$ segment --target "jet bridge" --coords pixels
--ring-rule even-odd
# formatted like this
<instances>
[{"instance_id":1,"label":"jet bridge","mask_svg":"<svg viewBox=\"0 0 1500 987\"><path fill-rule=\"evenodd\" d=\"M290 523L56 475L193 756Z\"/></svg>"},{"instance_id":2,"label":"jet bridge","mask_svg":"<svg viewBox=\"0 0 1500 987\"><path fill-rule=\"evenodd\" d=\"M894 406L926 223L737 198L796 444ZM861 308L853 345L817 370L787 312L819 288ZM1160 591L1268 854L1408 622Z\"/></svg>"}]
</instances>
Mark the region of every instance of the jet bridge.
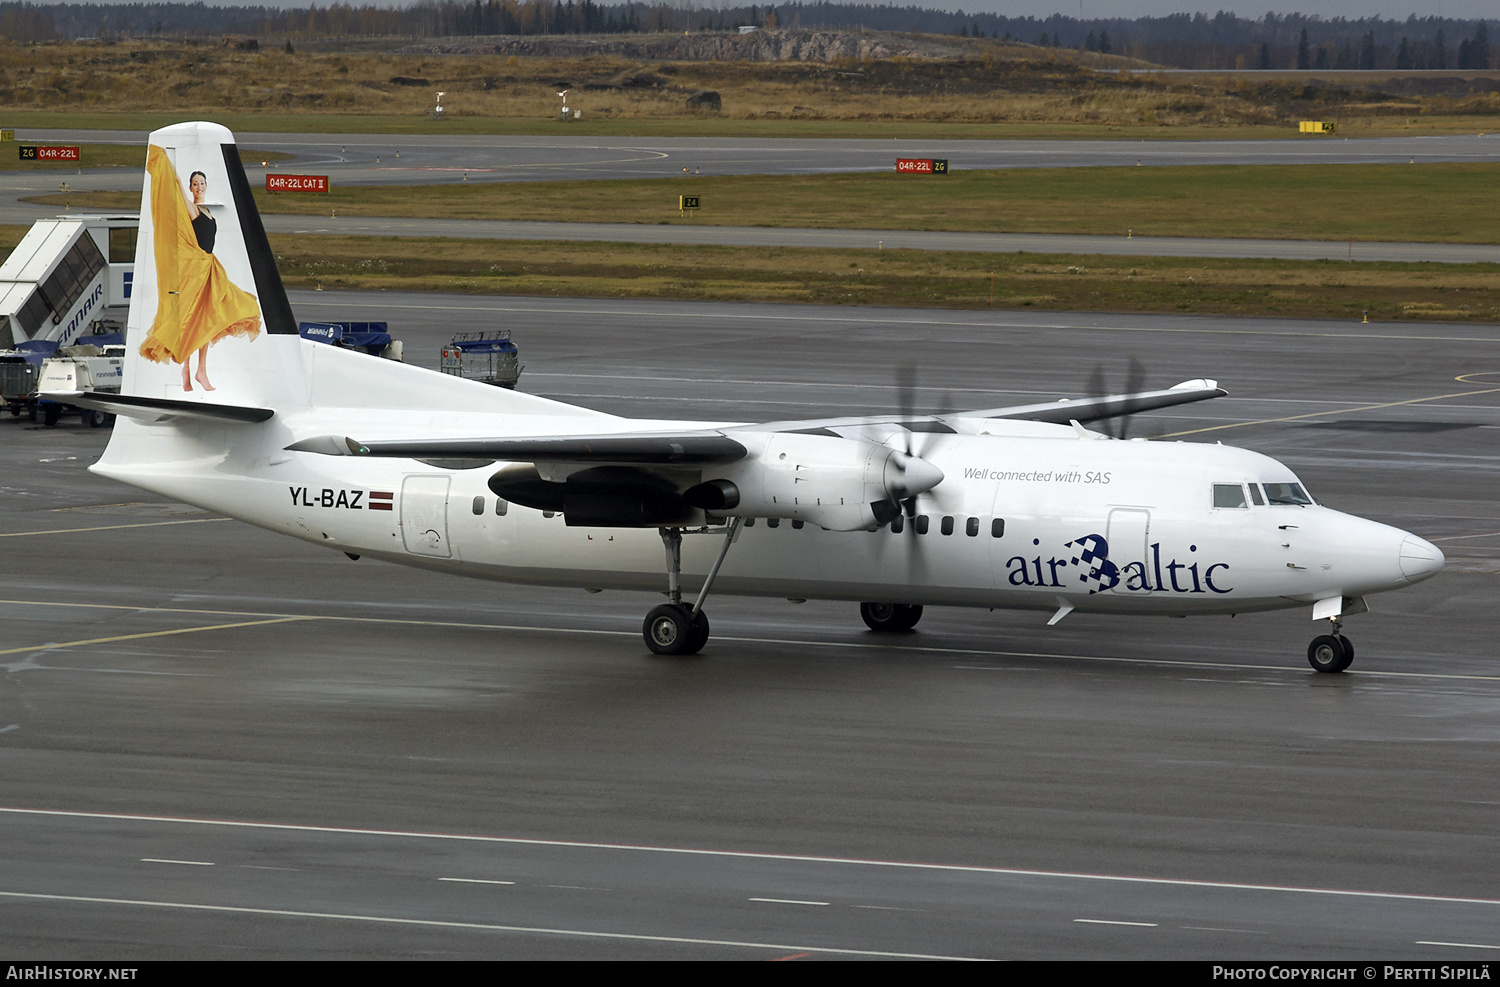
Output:
<instances>
[{"instance_id":1,"label":"jet bridge","mask_svg":"<svg viewBox=\"0 0 1500 987\"><path fill-rule=\"evenodd\" d=\"M89 343L88 336L121 329L128 313L139 215L77 215L37 221L0 268L0 400L16 414L29 407L34 415L40 363L62 347Z\"/></svg>"}]
</instances>

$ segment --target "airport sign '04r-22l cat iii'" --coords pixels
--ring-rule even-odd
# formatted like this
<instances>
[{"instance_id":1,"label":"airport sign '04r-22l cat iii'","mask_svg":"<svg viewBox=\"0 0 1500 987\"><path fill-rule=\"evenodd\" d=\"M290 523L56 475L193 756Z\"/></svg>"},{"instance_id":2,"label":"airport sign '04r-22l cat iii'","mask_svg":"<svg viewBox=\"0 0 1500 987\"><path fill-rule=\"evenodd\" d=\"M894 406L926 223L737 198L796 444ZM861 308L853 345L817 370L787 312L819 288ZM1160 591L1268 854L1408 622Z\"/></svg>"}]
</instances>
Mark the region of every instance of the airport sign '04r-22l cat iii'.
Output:
<instances>
[{"instance_id":1,"label":"airport sign '04r-22l cat iii'","mask_svg":"<svg viewBox=\"0 0 1500 987\"><path fill-rule=\"evenodd\" d=\"M302 339L296 326L229 130L195 122L157 130L150 138L122 394L57 393L54 398L122 416L96 473L348 554L485 579L590 589L668 590L669 598L644 619L644 642L657 654L693 654L709 640L703 603L709 592L857 601L866 624L878 631L910 629L926 604L1045 610L1055 622L1076 611L1180 616L1304 608L1330 626L1307 649L1318 672L1342 672L1354 657L1340 622L1366 609L1365 596L1410 585L1441 570L1443 553L1415 534L1316 505L1287 466L1257 453L1218 444L1117 440L1083 425L1135 412L1221 396L1215 381L1197 380L1165 390L933 416L902 414L754 424L625 419ZM683 600L682 584L700 588L692 606Z\"/></svg>"}]
</instances>

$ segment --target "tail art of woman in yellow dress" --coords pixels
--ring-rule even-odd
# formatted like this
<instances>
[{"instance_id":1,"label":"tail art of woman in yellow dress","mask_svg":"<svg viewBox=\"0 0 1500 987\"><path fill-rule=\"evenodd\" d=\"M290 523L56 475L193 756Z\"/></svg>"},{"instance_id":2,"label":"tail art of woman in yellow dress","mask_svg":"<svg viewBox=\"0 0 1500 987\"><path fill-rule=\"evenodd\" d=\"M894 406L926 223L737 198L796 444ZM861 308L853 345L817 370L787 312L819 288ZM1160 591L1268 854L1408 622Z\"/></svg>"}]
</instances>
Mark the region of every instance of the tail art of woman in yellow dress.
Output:
<instances>
[{"instance_id":1,"label":"tail art of woman in yellow dress","mask_svg":"<svg viewBox=\"0 0 1500 987\"><path fill-rule=\"evenodd\" d=\"M207 347L231 335L254 339L260 332L260 310L256 297L233 284L218 259L212 253L217 224L202 204L208 183L203 172L193 172L186 192L164 150L152 144L148 150L147 169L151 179L150 201L159 308L152 326L140 349L141 356L158 363L181 363L183 389L191 392L194 379L206 390L214 390L205 371ZM189 361L195 351L198 355L198 371L190 376Z\"/></svg>"}]
</instances>

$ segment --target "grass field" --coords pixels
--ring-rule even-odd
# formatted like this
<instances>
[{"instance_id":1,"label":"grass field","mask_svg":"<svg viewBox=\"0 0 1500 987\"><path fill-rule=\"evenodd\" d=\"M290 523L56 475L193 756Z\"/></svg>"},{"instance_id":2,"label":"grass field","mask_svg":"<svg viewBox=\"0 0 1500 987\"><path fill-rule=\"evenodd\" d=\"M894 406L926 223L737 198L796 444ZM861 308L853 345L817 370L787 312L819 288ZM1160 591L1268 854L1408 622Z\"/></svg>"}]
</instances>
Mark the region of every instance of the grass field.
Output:
<instances>
[{"instance_id":1,"label":"grass field","mask_svg":"<svg viewBox=\"0 0 1500 987\"><path fill-rule=\"evenodd\" d=\"M1500 243L1500 229L1488 218L1500 215L1500 164L1429 164L1425 165L1324 165L1026 169L955 172L945 177L880 174L691 177L679 179L486 184L461 182L422 186L349 186L318 195L256 193L262 212L283 214L449 218L1014 232L1332 240L1346 239L1475 243ZM33 201L74 208L113 209L137 207L140 192L49 195ZM692 218L682 219L676 207L679 194L700 194L704 207ZM263 184L252 167L252 184Z\"/></svg>"},{"instance_id":2,"label":"grass field","mask_svg":"<svg viewBox=\"0 0 1500 987\"><path fill-rule=\"evenodd\" d=\"M4 126L17 128L151 130L187 120L207 119L239 132L359 134L503 134L529 136L806 138L889 139L912 143L939 140L1143 140L1158 141L1298 139L1295 122L1253 123L1187 123L1168 127L1159 124L1051 121L836 120L789 117L742 118L680 114L657 118L589 118L564 124L547 114L521 117L454 113L439 121L426 112L382 114L246 112L209 108L168 111L6 110ZM1500 132L1500 112L1492 114L1419 115L1378 115L1341 119L1339 136L1355 138L1396 134L1424 136Z\"/></svg>"},{"instance_id":3,"label":"grass field","mask_svg":"<svg viewBox=\"0 0 1500 987\"><path fill-rule=\"evenodd\" d=\"M1298 119L1335 120L1346 137L1378 132L1447 133L1500 130L1500 93L1472 91L1460 73L1419 93L1353 74L1175 74L1131 70L1129 60L992 40L967 39L960 57L758 62L729 59L669 62L596 54L559 57L500 55L482 44L463 54L367 50L320 51L241 50L213 41L136 39L126 42L62 42L39 45L0 44L0 98L6 126L152 128L185 119L215 119L234 129L345 133L431 132L435 127L457 132L667 136L692 135L943 138L1090 137L1172 138L1291 135ZM686 106L686 96L705 87L722 95L722 111L705 115ZM569 88L582 119L565 125L556 121L559 88ZM437 90L445 91L445 120L431 117Z\"/></svg>"},{"instance_id":4,"label":"grass field","mask_svg":"<svg viewBox=\"0 0 1500 987\"><path fill-rule=\"evenodd\" d=\"M290 287L451 291L483 294L756 301L978 309L994 308L1115 312L1197 313L1318 319L1431 320L1500 323L1500 265L1396 264L1018 254L663 246L618 244L276 235L270 238L282 276ZM0 226L0 253L8 253L26 229Z\"/></svg>"},{"instance_id":5,"label":"grass field","mask_svg":"<svg viewBox=\"0 0 1500 987\"><path fill-rule=\"evenodd\" d=\"M993 282L994 307L1129 312L1184 312L1359 320L1365 311L1375 320L1430 319L1500 322L1500 265L1382 264L1015 254L997 255L912 251L839 251L787 248L680 247L627 244L428 240L393 242L380 238L274 236L271 241L287 283L298 287L424 289L495 294L661 298L956 308L989 308Z\"/></svg>"}]
</instances>

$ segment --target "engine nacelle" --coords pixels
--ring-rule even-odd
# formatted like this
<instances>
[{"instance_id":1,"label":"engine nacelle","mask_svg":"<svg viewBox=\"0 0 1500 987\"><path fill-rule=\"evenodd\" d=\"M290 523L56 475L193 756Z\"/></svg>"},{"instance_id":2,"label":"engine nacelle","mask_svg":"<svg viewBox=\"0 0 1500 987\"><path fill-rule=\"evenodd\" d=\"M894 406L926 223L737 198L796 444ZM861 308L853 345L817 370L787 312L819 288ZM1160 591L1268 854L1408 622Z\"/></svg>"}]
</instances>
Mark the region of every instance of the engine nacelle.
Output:
<instances>
[{"instance_id":1,"label":"engine nacelle","mask_svg":"<svg viewBox=\"0 0 1500 987\"><path fill-rule=\"evenodd\" d=\"M626 467L592 467L572 472L562 483L544 479L533 464L513 464L502 469L490 478L488 485L496 495L517 504L539 510L561 512L568 526L639 527L679 526L704 523L705 515L685 500L679 491L680 483L647 471Z\"/></svg>"},{"instance_id":2,"label":"engine nacelle","mask_svg":"<svg viewBox=\"0 0 1500 987\"><path fill-rule=\"evenodd\" d=\"M804 520L829 530L857 530L873 528L890 520L895 515L886 481L888 460L901 454L884 445L830 435L795 433L736 434L736 438L751 449L751 456L740 462L715 469L710 483L729 482L739 497L735 506L718 509L723 515Z\"/></svg>"}]
</instances>

